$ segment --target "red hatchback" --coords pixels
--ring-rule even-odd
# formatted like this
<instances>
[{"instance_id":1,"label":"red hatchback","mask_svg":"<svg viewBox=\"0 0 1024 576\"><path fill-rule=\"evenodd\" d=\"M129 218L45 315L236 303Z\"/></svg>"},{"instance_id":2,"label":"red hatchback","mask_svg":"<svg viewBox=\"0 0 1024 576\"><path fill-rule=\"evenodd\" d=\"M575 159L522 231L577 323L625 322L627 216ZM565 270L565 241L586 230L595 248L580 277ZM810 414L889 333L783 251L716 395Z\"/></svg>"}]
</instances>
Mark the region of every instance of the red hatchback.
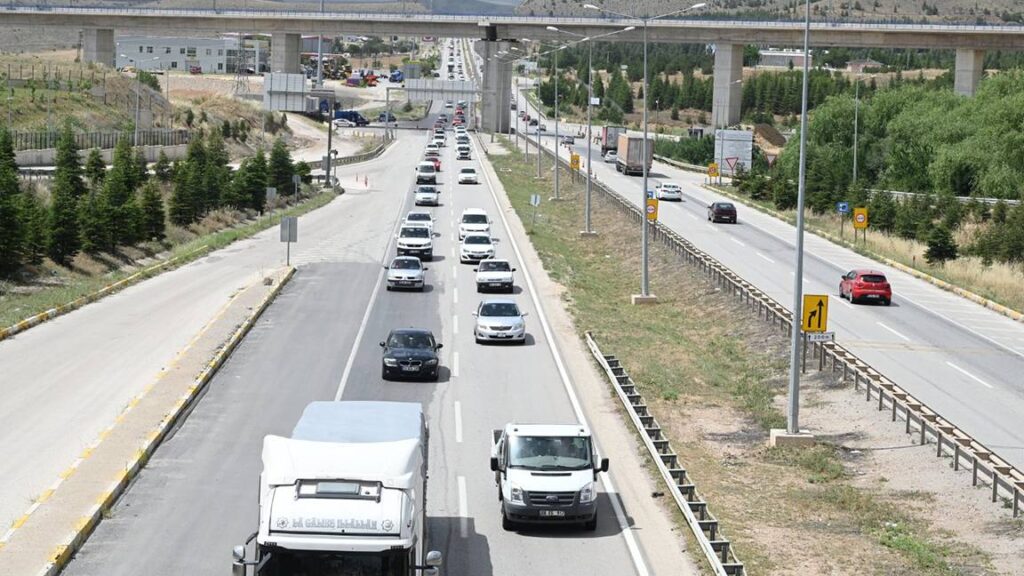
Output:
<instances>
[{"instance_id":1,"label":"red hatchback","mask_svg":"<svg viewBox=\"0 0 1024 576\"><path fill-rule=\"evenodd\" d=\"M891 304L892 296L891 287L883 273L873 270L864 269L860 270L853 270L842 276L839 290L841 298L849 298L852 304L859 300L876 301L880 302L887 306Z\"/></svg>"}]
</instances>

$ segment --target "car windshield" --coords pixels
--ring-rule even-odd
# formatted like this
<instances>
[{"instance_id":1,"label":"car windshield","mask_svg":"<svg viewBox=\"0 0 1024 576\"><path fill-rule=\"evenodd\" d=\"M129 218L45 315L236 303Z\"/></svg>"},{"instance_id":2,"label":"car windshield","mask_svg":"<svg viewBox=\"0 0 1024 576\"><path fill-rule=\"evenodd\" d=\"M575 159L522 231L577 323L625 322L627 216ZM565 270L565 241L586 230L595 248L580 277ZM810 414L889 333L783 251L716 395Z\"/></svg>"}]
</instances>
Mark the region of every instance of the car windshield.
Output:
<instances>
[{"instance_id":1,"label":"car windshield","mask_svg":"<svg viewBox=\"0 0 1024 576\"><path fill-rule=\"evenodd\" d=\"M864 282L871 283L882 283L886 282L885 276L876 274L866 274L861 276L861 278Z\"/></svg>"},{"instance_id":2,"label":"car windshield","mask_svg":"<svg viewBox=\"0 0 1024 576\"><path fill-rule=\"evenodd\" d=\"M577 470L592 468L590 441L588 437L538 437L522 436L509 438L508 467L538 470L548 469Z\"/></svg>"},{"instance_id":3,"label":"car windshield","mask_svg":"<svg viewBox=\"0 0 1024 576\"><path fill-rule=\"evenodd\" d=\"M508 262L500 261L484 261L480 263L478 270L481 272L506 272L510 271L510 266Z\"/></svg>"},{"instance_id":4,"label":"car windshield","mask_svg":"<svg viewBox=\"0 0 1024 576\"><path fill-rule=\"evenodd\" d=\"M487 224L487 216L482 214L464 214L461 221L465 224Z\"/></svg>"},{"instance_id":5,"label":"car windshield","mask_svg":"<svg viewBox=\"0 0 1024 576\"><path fill-rule=\"evenodd\" d=\"M471 168L464 168L459 171L463 174L475 174L475 169Z\"/></svg>"},{"instance_id":6,"label":"car windshield","mask_svg":"<svg viewBox=\"0 0 1024 576\"><path fill-rule=\"evenodd\" d=\"M429 238L429 230L424 227L403 227L400 232L400 237L405 238Z\"/></svg>"},{"instance_id":7,"label":"car windshield","mask_svg":"<svg viewBox=\"0 0 1024 576\"><path fill-rule=\"evenodd\" d=\"M419 260L413 259L397 259L392 262L391 267L392 269L407 270L416 270L420 269L421 265Z\"/></svg>"},{"instance_id":8,"label":"car windshield","mask_svg":"<svg viewBox=\"0 0 1024 576\"><path fill-rule=\"evenodd\" d=\"M429 213L410 213L406 216L408 221L423 222L430 222L432 218Z\"/></svg>"},{"instance_id":9,"label":"car windshield","mask_svg":"<svg viewBox=\"0 0 1024 576\"><path fill-rule=\"evenodd\" d=\"M436 193L436 189L432 187L428 186L422 186L417 188L416 192L422 194L432 194Z\"/></svg>"},{"instance_id":10,"label":"car windshield","mask_svg":"<svg viewBox=\"0 0 1024 576\"><path fill-rule=\"evenodd\" d=\"M520 315L517 305L511 302L495 303L484 303L480 308L479 313L480 317L515 317Z\"/></svg>"},{"instance_id":11,"label":"car windshield","mask_svg":"<svg viewBox=\"0 0 1024 576\"><path fill-rule=\"evenodd\" d=\"M421 164L417 167L419 172L430 173L435 173L435 166L431 163L429 164Z\"/></svg>"},{"instance_id":12,"label":"car windshield","mask_svg":"<svg viewBox=\"0 0 1024 576\"><path fill-rule=\"evenodd\" d=\"M388 347L394 348L430 349L434 347L433 337L428 333L394 333L390 335L387 343Z\"/></svg>"},{"instance_id":13,"label":"car windshield","mask_svg":"<svg viewBox=\"0 0 1024 576\"><path fill-rule=\"evenodd\" d=\"M491 244L490 238L486 236L480 235L465 236L465 243L470 244L487 245Z\"/></svg>"}]
</instances>

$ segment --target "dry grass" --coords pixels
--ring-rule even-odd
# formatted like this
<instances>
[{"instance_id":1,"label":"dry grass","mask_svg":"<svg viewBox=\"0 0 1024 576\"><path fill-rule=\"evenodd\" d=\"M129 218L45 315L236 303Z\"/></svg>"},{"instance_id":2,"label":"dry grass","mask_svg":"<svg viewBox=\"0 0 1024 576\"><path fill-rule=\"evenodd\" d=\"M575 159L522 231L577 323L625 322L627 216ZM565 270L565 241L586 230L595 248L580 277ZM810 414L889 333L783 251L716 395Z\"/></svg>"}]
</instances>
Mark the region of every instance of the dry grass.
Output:
<instances>
[{"instance_id":1,"label":"dry grass","mask_svg":"<svg viewBox=\"0 0 1024 576\"><path fill-rule=\"evenodd\" d=\"M578 327L594 332L605 352L616 354L635 380L744 561L750 575L863 574L923 574L941 576L964 573L988 573L986 558L974 548L957 542L954 535L933 532L925 521L906 511L882 491L852 487L841 451L827 443L803 452L764 449L767 429L784 423L776 396L785 389L787 339L704 281L659 243L651 246L651 285L660 302L654 306L629 306L629 296L636 292L640 230L598 195L592 219L600 237L580 240L581 185L563 184L563 203L543 203L531 239L552 278L567 288L564 297ZM533 214L527 200L532 193L551 196L551 176L536 180L533 163L523 164L520 155L514 153L490 157L521 219L528 224ZM819 375L804 380L807 387L828 383Z\"/></svg>"}]
</instances>

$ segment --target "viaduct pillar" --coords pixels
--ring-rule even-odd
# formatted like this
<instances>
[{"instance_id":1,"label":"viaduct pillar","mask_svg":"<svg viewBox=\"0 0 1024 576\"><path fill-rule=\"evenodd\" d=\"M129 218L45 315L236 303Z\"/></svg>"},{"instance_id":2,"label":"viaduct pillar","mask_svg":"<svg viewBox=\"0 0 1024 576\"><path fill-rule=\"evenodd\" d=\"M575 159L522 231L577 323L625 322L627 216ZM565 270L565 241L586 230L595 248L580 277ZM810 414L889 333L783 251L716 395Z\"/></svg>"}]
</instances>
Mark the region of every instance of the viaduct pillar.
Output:
<instances>
[{"instance_id":1,"label":"viaduct pillar","mask_svg":"<svg viewBox=\"0 0 1024 576\"><path fill-rule=\"evenodd\" d=\"M86 62L93 62L105 65L111 67L115 67L115 54L114 29L85 29L83 36L83 60Z\"/></svg>"},{"instance_id":2,"label":"viaduct pillar","mask_svg":"<svg viewBox=\"0 0 1024 576\"><path fill-rule=\"evenodd\" d=\"M744 46L740 44L720 44L715 45L715 59L713 75L713 102L712 119L714 127L728 126L738 123L741 118L742 86L740 82L742 78L743 50Z\"/></svg>"},{"instance_id":3,"label":"viaduct pillar","mask_svg":"<svg viewBox=\"0 0 1024 576\"><path fill-rule=\"evenodd\" d=\"M271 56L270 67L272 72L287 73L300 73L301 34L285 33L273 33L271 40Z\"/></svg>"},{"instance_id":4,"label":"viaduct pillar","mask_svg":"<svg viewBox=\"0 0 1024 576\"><path fill-rule=\"evenodd\" d=\"M483 64L480 113L482 131L489 132L508 133L510 128L510 112L512 73L513 69L512 62L496 56L498 52L508 49L511 44L507 42L495 41L479 41L475 43L477 53L484 59Z\"/></svg>"},{"instance_id":5,"label":"viaduct pillar","mask_svg":"<svg viewBox=\"0 0 1024 576\"><path fill-rule=\"evenodd\" d=\"M972 49L963 49L959 48L956 50L955 73L955 79L954 90L956 94L967 96L972 96L974 95L983 73L983 67L984 51Z\"/></svg>"}]
</instances>

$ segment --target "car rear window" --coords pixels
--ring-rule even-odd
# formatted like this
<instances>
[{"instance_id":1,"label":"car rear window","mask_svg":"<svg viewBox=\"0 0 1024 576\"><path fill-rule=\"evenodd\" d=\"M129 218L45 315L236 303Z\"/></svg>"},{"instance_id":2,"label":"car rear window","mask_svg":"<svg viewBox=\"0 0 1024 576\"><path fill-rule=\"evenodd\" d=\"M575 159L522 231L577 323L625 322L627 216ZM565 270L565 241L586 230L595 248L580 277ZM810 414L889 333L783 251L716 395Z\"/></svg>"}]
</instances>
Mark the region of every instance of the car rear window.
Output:
<instances>
[{"instance_id":1,"label":"car rear window","mask_svg":"<svg viewBox=\"0 0 1024 576\"><path fill-rule=\"evenodd\" d=\"M871 283L882 283L886 282L886 278L884 275L874 274L866 274L861 276L861 278L864 282Z\"/></svg>"},{"instance_id":2,"label":"car rear window","mask_svg":"<svg viewBox=\"0 0 1024 576\"><path fill-rule=\"evenodd\" d=\"M716 209L729 210L734 210L734 206L730 203L720 203L716 204Z\"/></svg>"}]
</instances>

